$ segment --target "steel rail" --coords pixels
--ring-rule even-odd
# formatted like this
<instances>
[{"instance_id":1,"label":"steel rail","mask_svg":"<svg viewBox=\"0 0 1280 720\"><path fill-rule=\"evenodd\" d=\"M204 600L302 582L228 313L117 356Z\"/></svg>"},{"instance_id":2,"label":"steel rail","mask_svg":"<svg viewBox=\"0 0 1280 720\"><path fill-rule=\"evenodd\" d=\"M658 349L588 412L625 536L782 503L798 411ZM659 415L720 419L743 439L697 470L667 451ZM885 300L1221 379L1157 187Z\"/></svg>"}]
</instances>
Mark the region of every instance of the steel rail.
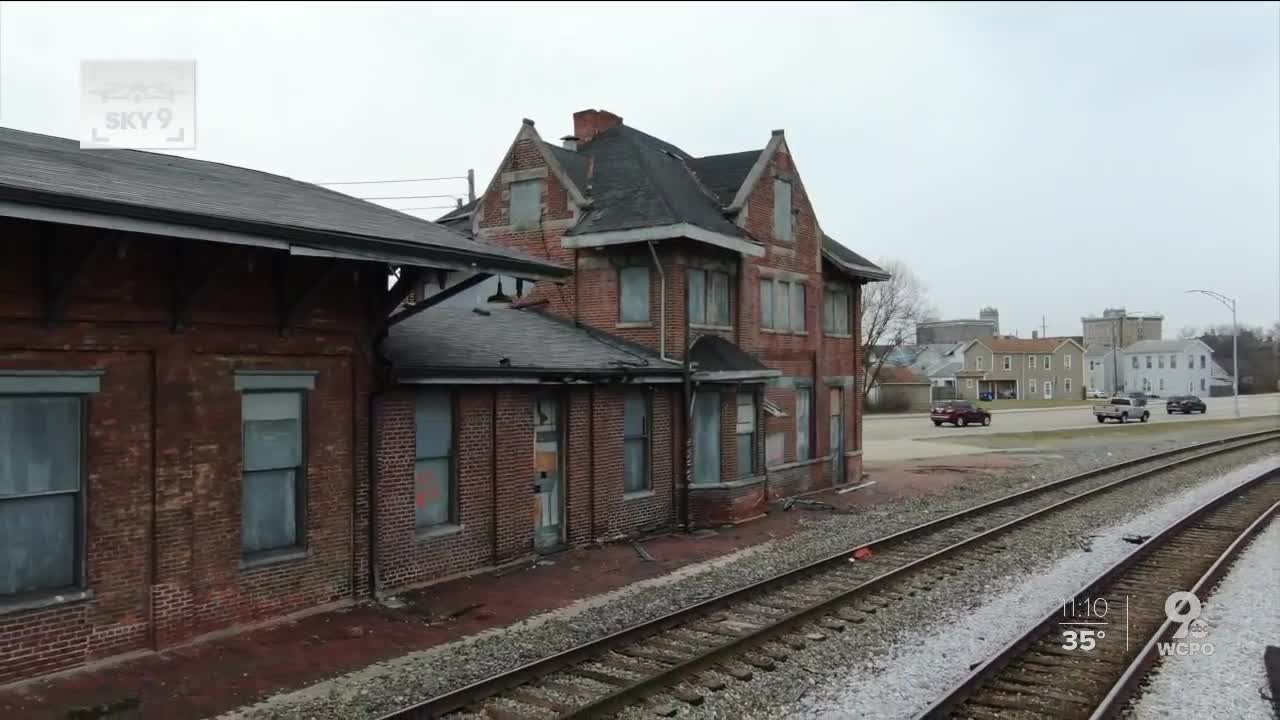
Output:
<instances>
[{"instance_id":1,"label":"steel rail","mask_svg":"<svg viewBox=\"0 0 1280 720\"><path fill-rule=\"evenodd\" d=\"M1049 511L1119 485L1143 478L1176 466L1280 438L1280 430L1263 430L1171 449L1093 469L1001 497L840 551L832 555L754 583L749 584L549 656L525 664L381 716L378 720L428 720L459 710L562 669L591 659L614 648L626 645L708 614L747 597L798 581L832 566L846 563L851 552L862 547L875 547L904 540L948 526L954 521L978 516L993 509L1027 498L1140 464L1216 446L1230 445L1151 468L1064 500L884 573L839 596L845 603L849 594L866 591L941 555L955 550ZM639 681L581 709L594 708L603 701L625 693L632 698L653 692L654 682ZM716 649L695 658L691 662L710 663L709 655ZM788 616L783 622L795 623L799 619ZM610 700L609 707L619 706L618 701ZM730 644L735 648L743 644L735 641Z\"/></svg>"},{"instance_id":2,"label":"steel rail","mask_svg":"<svg viewBox=\"0 0 1280 720\"><path fill-rule=\"evenodd\" d=\"M1219 509L1226 503L1280 475L1280 470L1273 468L1219 494L1186 514L1099 574L1072 597L1075 602L1097 597L1123 577L1125 573L1205 516ZM917 720L935 720L948 717L960 708L1013 660L1025 654L1050 631L1062 617L1061 610L1055 610L975 669L942 698L917 716ZM1202 577L1196 588L1205 587L1204 580L1225 572L1228 563L1265 521L1269 521L1280 507L1280 502L1274 502L1239 534ZM1123 691L1136 685L1142 675L1135 667L1136 659L1104 699L1108 709L1121 707L1127 699ZM1146 657L1148 646L1152 648L1170 624L1166 622L1140 653L1139 659ZM1091 717L1099 717L1098 710Z\"/></svg>"}]
</instances>

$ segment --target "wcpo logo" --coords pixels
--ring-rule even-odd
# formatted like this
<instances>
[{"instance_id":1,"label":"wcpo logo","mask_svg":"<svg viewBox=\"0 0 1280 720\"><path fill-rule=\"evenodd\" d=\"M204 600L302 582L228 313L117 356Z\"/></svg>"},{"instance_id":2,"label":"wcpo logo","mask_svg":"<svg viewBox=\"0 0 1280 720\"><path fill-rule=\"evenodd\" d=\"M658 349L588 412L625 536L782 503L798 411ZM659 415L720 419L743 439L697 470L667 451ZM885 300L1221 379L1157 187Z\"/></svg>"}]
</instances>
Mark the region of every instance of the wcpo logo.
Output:
<instances>
[{"instance_id":1,"label":"wcpo logo","mask_svg":"<svg viewBox=\"0 0 1280 720\"><path fill-rule=\"evenodd\" d=\"M1208 634L1208 623L1200 618L1202 607L1200 601L1194 593L1186 591L1178 591L1169 595L1163 607L1169 622L1181 624L1172 637L1178 642L1157 642L1158 655L1163 656L1213 655L1214 647L1211 642L1201 642ZM1187 637L1194 638L1188 641Z\"/></svg>"}]
</instances>

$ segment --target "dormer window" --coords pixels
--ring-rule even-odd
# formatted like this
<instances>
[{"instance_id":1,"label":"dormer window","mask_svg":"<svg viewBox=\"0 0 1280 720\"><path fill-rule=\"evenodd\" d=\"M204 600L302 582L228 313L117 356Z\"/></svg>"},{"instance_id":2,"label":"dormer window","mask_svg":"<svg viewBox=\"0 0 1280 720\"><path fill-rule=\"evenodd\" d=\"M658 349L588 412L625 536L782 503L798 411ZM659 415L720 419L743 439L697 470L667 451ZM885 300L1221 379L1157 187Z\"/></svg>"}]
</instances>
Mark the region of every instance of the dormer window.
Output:
<instances>
[{"instance_id":1,"label":"dormer window","mask_svg":"<svg viewBox=\"0 0 1280 720\"><path fill-rule=\"evenodd\" d=\"M792 187L790 182L776 178L774 185L774 235L776 240L786 242L792 242L792 226L793 222L792 203Z\"/></svg>"},{"instance_id":2,"label":"dormer window","mask_svg":"<svg viewBox=\"0 0 1280 720\"><path fill-rule=\"evenodd\" d=\"M513 182L510 186L510 224L513 229L520 230L534 229L540 226L542 210L542 193L543 181L538 179Z\"/></svg>"}]
</instances>

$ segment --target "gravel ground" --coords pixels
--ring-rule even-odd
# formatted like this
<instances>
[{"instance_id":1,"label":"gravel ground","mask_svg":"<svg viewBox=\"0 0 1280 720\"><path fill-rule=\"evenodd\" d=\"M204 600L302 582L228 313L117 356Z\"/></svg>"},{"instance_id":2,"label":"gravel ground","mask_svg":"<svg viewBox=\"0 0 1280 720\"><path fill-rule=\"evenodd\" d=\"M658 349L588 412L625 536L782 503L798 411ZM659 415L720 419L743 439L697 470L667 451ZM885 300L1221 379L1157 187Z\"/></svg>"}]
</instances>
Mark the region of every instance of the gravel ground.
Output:
<instances>
[{"instance_id":1,"label":"gravel ground","mask_svg":"<svg viewBox=\"0 0 1280 720\"><path fill-rule=\"evenodd\" d=\"M1131 705L1129 717L1139 720L1175 717L1250 719L1264 720L1275 717L1263 656L1266 645L1280 643L1280 564L1280 520L1273 519L1268 529L1263 530L1240 556L1214 593L1203 604L1201 618L1208 622L1208 635L1200 642L1212 642L1215 650L1211 656L1170 656L1157 665L1139 699Z\"/></svg>"},{"instance_id":2,"label":"gravel ground","mask_svg":"<svg viewBox=\"0 0 1280 720\"><path fill-rule=\"evenodd\" d=\"M621 592L609 603L583 603L569 611L558 611L513 626L373 665L363 670L298 691L280 694L263 702L220 716L227 720L234 718L279 720L301 718L321 720L376 717L410 703L489 676L797 566L948 513L1015 491L1121 460L1247 431L1241 428L1205 431L1190 427L1185 430L1126 444L1078 447L1065 451L1049 445L1042 449L1056 453L1051 460L970 485L960 485L939 496L904 499L861 513L801 521L804 527L784 544L773 544L729 563L710 563L704 572L691 572L671 583Z\"/></svg>"},{"instance_id":3,"label":"gravel ground","mask_svg":"<svg viewBox=\"0 0 1280 720\"><path fill-rule=\"evenodd\" d=\"M1064 598L1134 548L1120 539L1125 533L1153 534L1211 497L1253 475L1263 467L1280 467L1274 443L1265 448L1240 452L1229 465L1249 465L1205 479L1205 462L1164 475L1146 488L1116 491L1096 500L1086 501L1079 513L1038 522L1009 536L1016 551L982 562L979 572L950 576L891 613L879 613L849 631L799 653L773 673L759 674L753 683L734 685L708 698L703 707L682 709L681 718L913 718L967 675L970 668L1004 647L1024 629L1055 610ZM1083 552L1075 539L1092 535L1091 552ZM622 717L640 719L645 713L629 711Z\"/></svg>"}]
</instances>

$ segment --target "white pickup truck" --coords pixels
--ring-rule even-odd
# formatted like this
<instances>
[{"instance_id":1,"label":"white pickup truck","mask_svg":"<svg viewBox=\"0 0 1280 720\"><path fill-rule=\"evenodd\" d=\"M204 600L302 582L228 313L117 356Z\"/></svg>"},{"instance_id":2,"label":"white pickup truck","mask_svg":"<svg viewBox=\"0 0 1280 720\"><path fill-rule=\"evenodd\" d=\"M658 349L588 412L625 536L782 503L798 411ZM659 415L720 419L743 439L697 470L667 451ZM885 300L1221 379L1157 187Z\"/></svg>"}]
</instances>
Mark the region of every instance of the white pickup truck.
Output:
<instances>
[{"instance_id":1,"label":"white pickup truck","mask_svg":"<svg viewBox=\"0 0 1280 720\"><path fill-rule=\"evenodd\" d=\"M1145 398L1112 397L1106 404L1095 404L1092 409L1099 424L1108 419L1115 419L1122 423L1135 418L1145 423L1149 418L1150 414L1146 406L1147 402Z\"/></svg>"}]
</instances>

